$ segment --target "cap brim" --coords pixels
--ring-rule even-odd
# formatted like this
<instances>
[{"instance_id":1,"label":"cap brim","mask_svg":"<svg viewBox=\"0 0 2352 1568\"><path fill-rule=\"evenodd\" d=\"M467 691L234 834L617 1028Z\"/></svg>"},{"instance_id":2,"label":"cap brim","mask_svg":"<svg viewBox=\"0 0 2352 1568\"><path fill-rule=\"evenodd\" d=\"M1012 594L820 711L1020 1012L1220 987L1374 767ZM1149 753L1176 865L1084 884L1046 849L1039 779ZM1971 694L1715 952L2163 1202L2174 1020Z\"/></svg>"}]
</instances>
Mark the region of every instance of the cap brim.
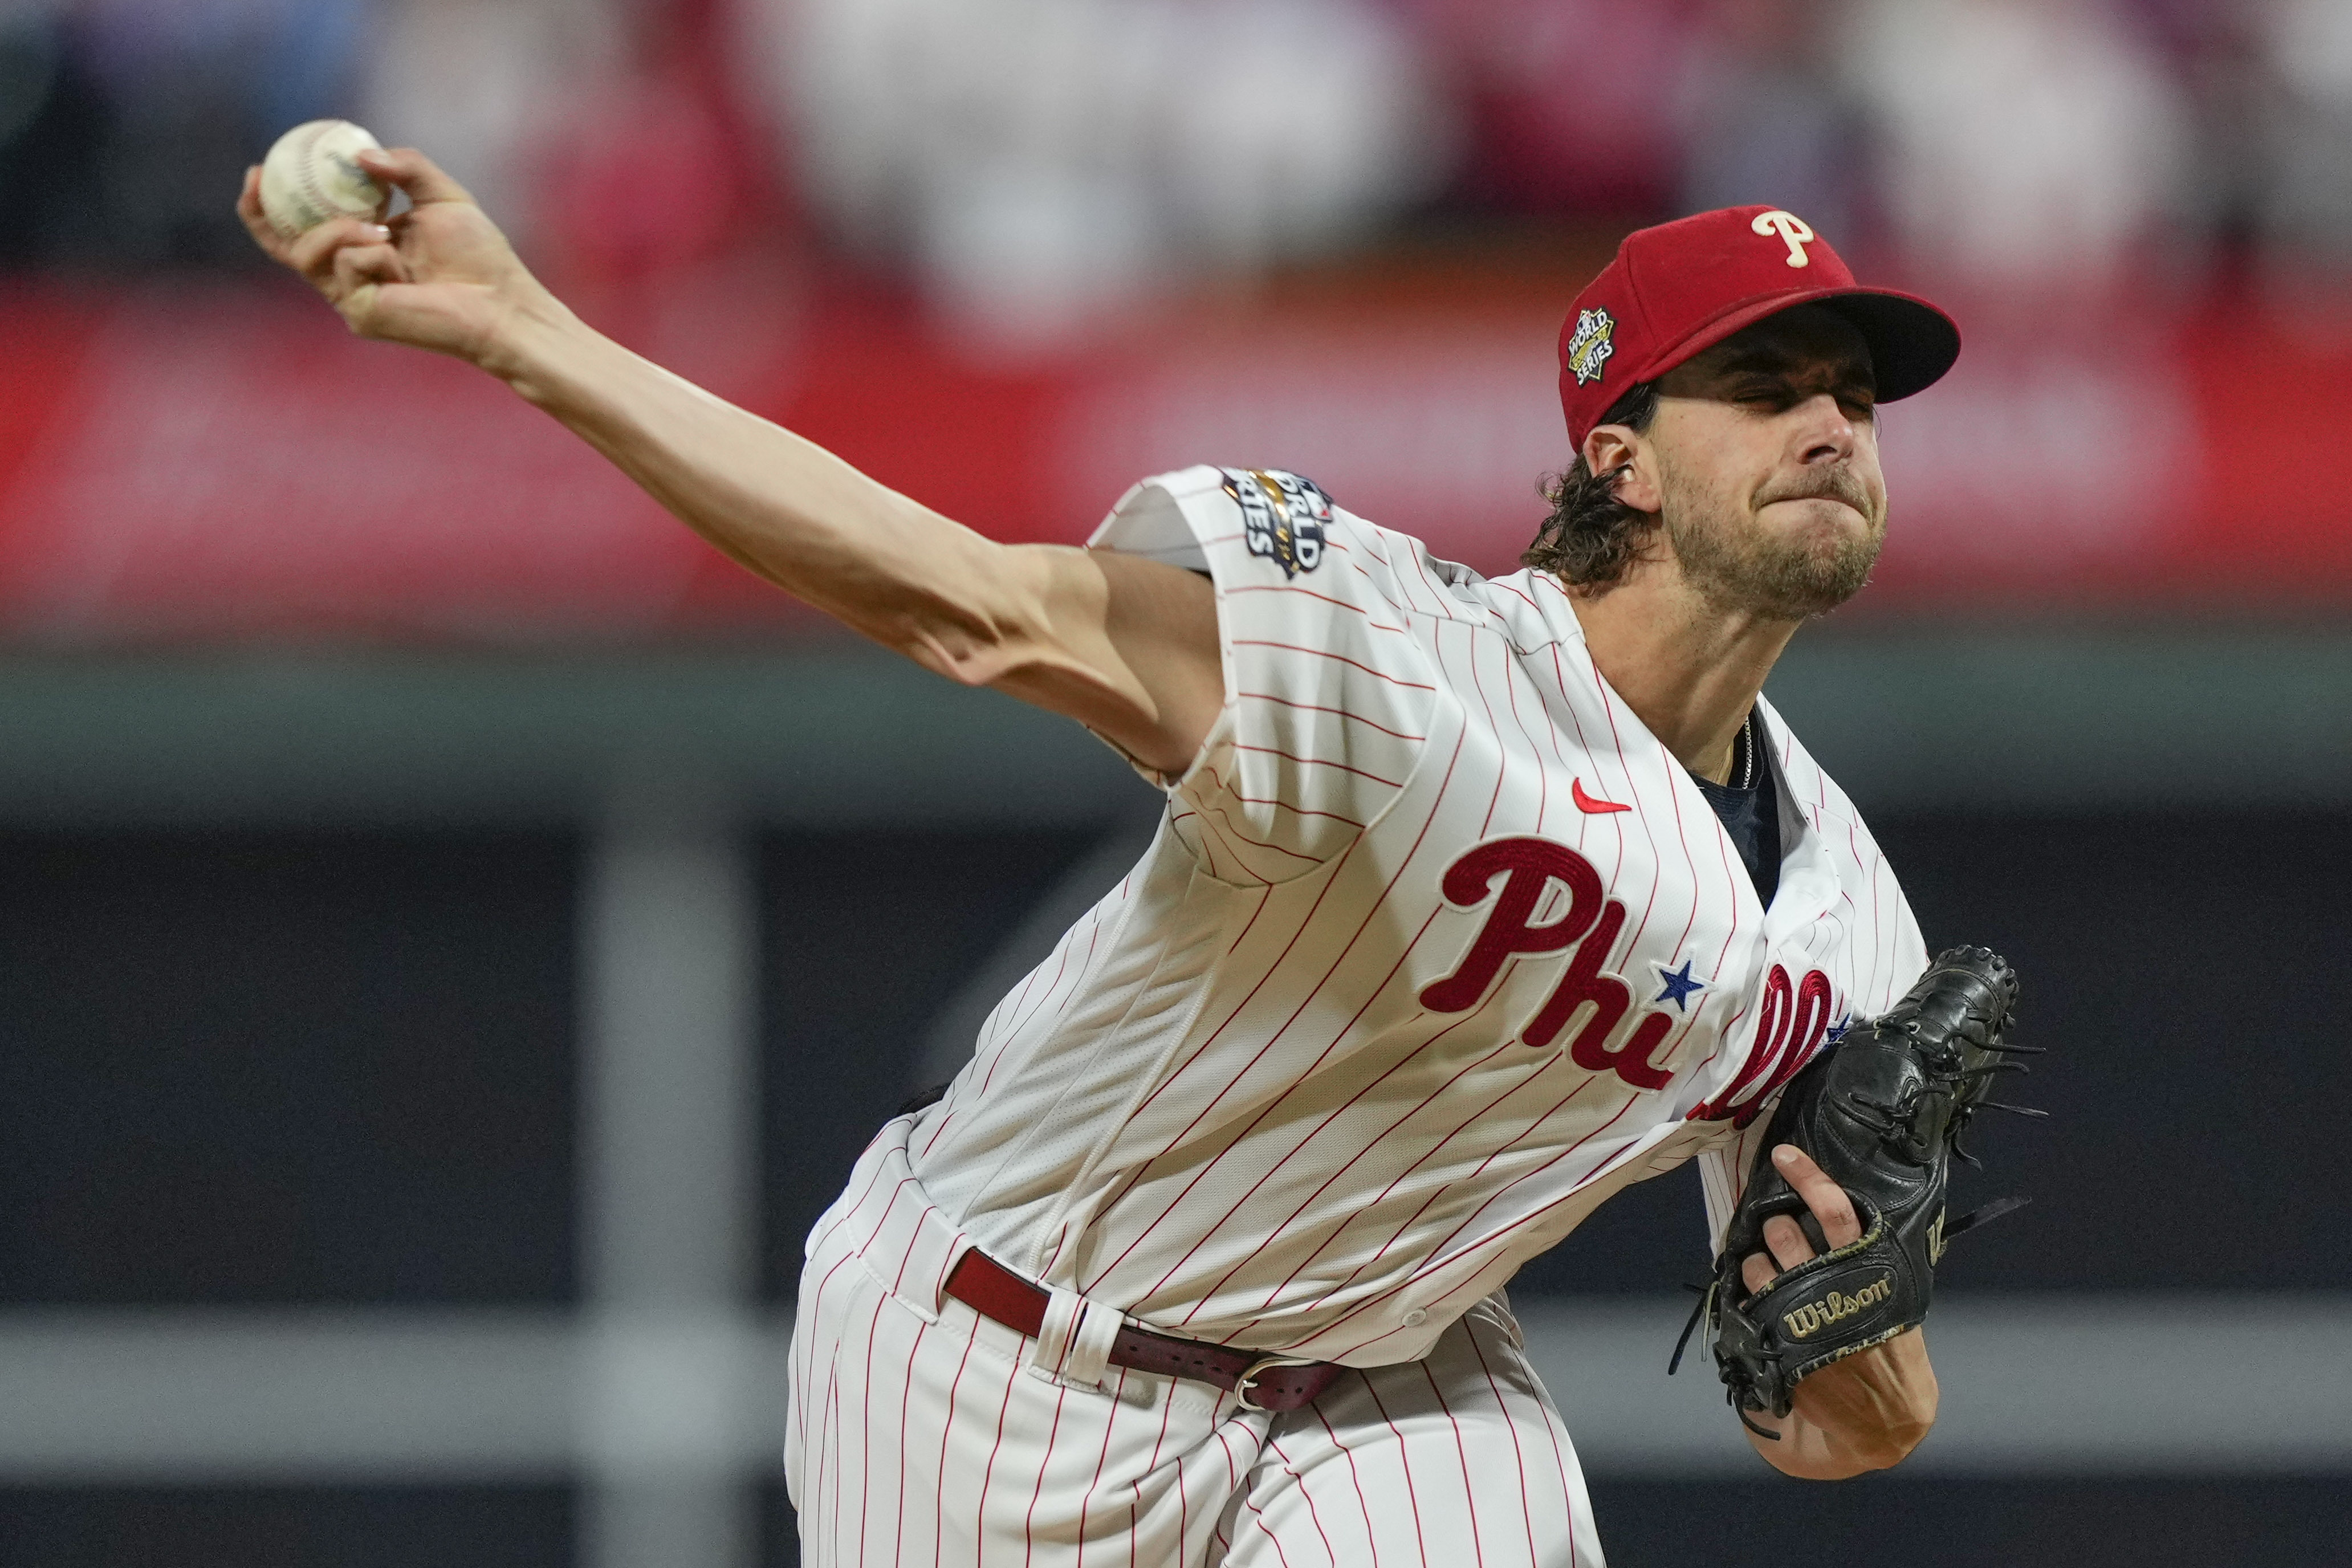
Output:
<instances>
[{"instance_id":1,"label":"cap brim","mask_svg":"<svg viewBox=\"0 0 2352 1568\"><path fill-rule=\"evenodd\" d=\"M1949 371L1961 349L1959 328L1945 312L1923 298L1901 292L1849 286L1809 291L1790 291L1740 303L1656 357L1636 379L1649 382L1758 321L1801 305L1819 304L1835 311L1857 328L1871 353L1876 398L1881 402L1900 400L1925 390Z\"/></svg>"},{"instance_id":2,"label":"cap brim","mask_svg":"<svg viewBox=\"0 0 2352 1568\"><path fill-rule=\"evenodd\" d=\"M1950 370L1961 350L1961 337L1956 322L1925 298L1893 291L1864 289L1826 295L1818 301L1848 319L1861 331L1872 353L1877 401L1890 402L1911 396L1933 384Z\"/></svg>"}]
</instances>

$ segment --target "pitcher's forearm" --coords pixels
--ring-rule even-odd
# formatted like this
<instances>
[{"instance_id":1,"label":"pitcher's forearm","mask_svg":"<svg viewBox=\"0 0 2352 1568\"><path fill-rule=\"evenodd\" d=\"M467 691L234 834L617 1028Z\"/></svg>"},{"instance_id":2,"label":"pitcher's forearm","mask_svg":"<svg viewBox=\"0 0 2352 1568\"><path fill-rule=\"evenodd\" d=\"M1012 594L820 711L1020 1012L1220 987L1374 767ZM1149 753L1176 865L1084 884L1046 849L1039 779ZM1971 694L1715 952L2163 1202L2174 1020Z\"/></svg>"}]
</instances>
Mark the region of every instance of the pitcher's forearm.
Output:
<instances>
[{"instance_id":1,"label":"pitcher's forearm","mask_svg":"<svg viewBox=\"0 0 2352 1568\"><path fill-rule=\"evenodd\" d=\"M809 441L719 398L601 336L542 291L503 319L478 362L592 444L680 519L742 565L872 639L961 684L992 686L1089 726L1150 766L1170 772L1188 765L1223 701L1213 598L1205 582L1178 569L1062 546L998 544L892 490Z\"/></svg>"},{"instance_id":2,"label":"pitcher's forearm","mask_svg":"<svg viewBox=\"0 0 2352 1568\"><path fill-rule=\"evenodd\" d=\"M480 358L481 365L592 444L676 516L739 563L871 637L969 680L964 665L1003 643L1006 620L1025 615L1003 548L888 488L806 439L722 400L597 333L549 295L509 314Z\"/></svg>"},{"instance_id":3,"label":"pitcher's forearm","mask_svg":"<svg viewBox=\"0 0 2352 1568\"><path fill-rule=\"evenodd\" d=\"M359 335L459 357L492 372L580 435L684 522L740 564L875 640L966 685L992 685L1095 727L1156 768L1188 762L1223 699L1213 605L1207 587L1178 568L1131 560L1112 569L1074 547L998 545L877 482L809 442L696 387L587 328L530 274L469 193L418 151L362 152L362 167L408 194L410 210L383 224L338 217L291 239L277 231L260 202L258 169L249 171L237 202L240 217L262 252L308 279Z\"/></svg>"}]
</instances>

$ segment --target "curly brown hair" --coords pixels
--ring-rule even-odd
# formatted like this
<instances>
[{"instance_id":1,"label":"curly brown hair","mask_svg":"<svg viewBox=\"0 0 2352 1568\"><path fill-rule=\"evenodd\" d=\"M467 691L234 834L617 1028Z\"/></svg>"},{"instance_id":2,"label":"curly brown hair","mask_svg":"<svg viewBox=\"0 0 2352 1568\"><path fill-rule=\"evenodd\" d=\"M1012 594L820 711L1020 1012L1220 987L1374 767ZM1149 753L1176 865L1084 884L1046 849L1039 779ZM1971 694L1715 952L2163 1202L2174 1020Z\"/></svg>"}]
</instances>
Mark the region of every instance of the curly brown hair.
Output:
<instances>
[{"instance_id":1,"label":"curly brown hair","mask_svg":"<svg viewBox=\"0 0 2352 1568\"><path fill-rule=\"evenodd\" d=\"M1544 476L1538 490L1553 507L1520 559L1523 566L1554 573L1572 587L1600 589L1616 584L1636 558L1648 534L1658 526L1658 516L1636 510L1615 498L1614 486L1627 472L1626 465L1596 476L1580 452L1567 471ZM1654 382L1636 384L1609 408L1598 423L1623 425L1638 433L1646 432L1658 409L1658 388Z\"/></svg>"}]
</instances>

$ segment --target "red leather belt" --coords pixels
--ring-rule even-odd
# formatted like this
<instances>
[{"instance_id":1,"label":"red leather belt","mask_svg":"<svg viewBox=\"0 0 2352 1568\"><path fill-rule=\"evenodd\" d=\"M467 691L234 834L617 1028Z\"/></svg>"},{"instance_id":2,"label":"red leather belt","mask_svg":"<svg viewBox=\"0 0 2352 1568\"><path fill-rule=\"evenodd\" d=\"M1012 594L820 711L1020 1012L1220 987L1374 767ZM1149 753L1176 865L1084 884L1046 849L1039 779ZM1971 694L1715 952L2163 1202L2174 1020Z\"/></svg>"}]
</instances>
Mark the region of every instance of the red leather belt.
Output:
<instances>
[{"instance_id":1,"label":"red leather belt","mask_svg":"<svg viewBox=\"0 0 2352 1568\"><path fill-rule=\"evenodd\" d=\"M1122 1324L1109 1352L1108 1364L1150 1374L1192 1378L1234 1392L1244 1408L1279 1412L1301 1407L1318 1396L1346 1369L1333 1363L1306 1363L1172 1336ZM1046 1291L972 1249L963 1254L946 1282L945 1292L995 1322L1033 1339L1039 1336L1050 1299Z\"/></svg>"}]
</instances>

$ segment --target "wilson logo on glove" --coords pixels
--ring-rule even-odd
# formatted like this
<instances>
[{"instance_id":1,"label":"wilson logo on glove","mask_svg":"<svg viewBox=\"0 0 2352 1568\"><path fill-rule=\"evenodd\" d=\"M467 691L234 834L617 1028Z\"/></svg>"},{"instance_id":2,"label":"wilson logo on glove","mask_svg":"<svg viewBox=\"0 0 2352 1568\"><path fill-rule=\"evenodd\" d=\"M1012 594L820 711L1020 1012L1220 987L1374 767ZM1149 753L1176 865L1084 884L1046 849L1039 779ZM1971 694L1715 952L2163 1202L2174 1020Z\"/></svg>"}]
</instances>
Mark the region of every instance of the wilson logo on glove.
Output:
<instances>
[{"instance_id":1,"label":"wilson logo on glove","mask_svg":"<svg viewBox=\"0 0 2352 1568\"><path fill-rule=\"evenodd\" d=\"M1893 1284L1891 1272L1851 1296L1833 1289L1822 1299L1801 1306L1783 1315L1783 1323L1791 1338L1803 1339L1827 1326L1842 1321L1891 1296Z\"/></svg>"}]
</instances>

